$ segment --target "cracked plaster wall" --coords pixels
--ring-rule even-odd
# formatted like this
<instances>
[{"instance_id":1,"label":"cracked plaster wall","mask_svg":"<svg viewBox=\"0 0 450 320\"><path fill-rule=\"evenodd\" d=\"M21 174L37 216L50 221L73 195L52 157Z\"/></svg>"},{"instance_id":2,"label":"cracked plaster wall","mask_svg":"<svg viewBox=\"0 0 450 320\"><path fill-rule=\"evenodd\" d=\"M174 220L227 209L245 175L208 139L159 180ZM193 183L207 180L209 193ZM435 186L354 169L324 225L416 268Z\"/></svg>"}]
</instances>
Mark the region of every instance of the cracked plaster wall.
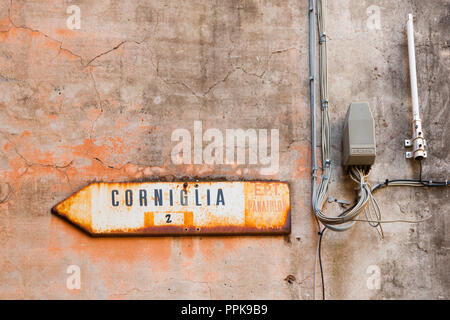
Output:
<instances>
[{"instance_id":1,"label":"cracked plaster wall","mask_svg":"<svg viewBox=\"0 0 450 320\"><path fill-rule=\"evenodd\" d=\"M310 208L310 125L308 67L308 1L233 0L229 1L38 1L0 0L0 298L149 298L312 299L314 254L318 232ZM410 107L407 52L404 28L409 11L415 15L419 91L425 132L429 145L429 157L424 164L424 177L437 179L449 175L448 129L449 123L449 1L329 0L329 78L334 170L331 196L354 199L350 179L344 179L340 164L340 143L344 117L350 101L369 101L376 120L378 155L370 181L417 176L418 166L404 159L402 140L410 136ZM92 181L129 181L151 179L175 180L185 177L212 179L225 176L231 179L276 179L290 182L292 198L292 235L284 237L210 237L93 239L49 213L52 206ZM386 239L379 240L375 231L363 223L344 234L327 233L324 239L324 262L327 297L336 299L449 298L448 190L381 190L377 195L385 219L434 217L420 225L394 224L385 226ZM174 165L170 160L170 133L177 128L193 129L193 121L201 119L205 128L280 129L280 171L272 176L261 176L257 166ZM74 3L81 8L81 30L71 30L66 27L67 7ZM81 290L66 289L67 267L74 264L81 267ZM366 286L369 265L381 267L381 290L369 290ZM381 29L368 29L366 9L372 4L380 7ZM329 204L328 211L340 210L336 204Z\"/></svg>"}]
</instances>

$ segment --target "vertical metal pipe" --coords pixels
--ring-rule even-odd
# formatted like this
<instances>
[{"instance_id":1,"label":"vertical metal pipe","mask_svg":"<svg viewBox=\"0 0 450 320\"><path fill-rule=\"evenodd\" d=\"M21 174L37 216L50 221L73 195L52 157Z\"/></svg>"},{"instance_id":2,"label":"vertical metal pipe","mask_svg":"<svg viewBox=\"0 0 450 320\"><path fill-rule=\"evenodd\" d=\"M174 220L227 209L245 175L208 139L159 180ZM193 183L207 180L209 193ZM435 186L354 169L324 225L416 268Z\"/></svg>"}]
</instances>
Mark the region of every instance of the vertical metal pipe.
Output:
<instances>
[{"instance_id":1,"label":"vertical metal pipe","mask_svg":"<svg viewBox=\"0 0 450 320\"><path fill-rule=\"evenodd\" d=\"M311 120L312 140L311 138L312 154L312 165L313 183L313 187L315 186L317 167L316 139L315 112L315 45L316 47L315 38L315 14L314 10L315 6L315 0L310 0L309 13L309 63L310 75L309 79L310 81L310 98Z\"/></svg>"},{"instance_id":2,"label":"vertical metal pipe","mask_svg":"<svg viewBox=\"0 0 450 320\"><path fill-rule=\"evenodd\" d=\"M310 75L309 79L310 83L310 101L311 123L311 146L312 168L312 200L312 207L315 211L316 186L317 176L317 164L316 141L315 112L315 45L316 47L315 38L315 0L310 0L309 13L309 63ZM314 263L313 299L315 300L316 296L316 283L317 261L317 250Z\"/></svg>"}]
</instances>

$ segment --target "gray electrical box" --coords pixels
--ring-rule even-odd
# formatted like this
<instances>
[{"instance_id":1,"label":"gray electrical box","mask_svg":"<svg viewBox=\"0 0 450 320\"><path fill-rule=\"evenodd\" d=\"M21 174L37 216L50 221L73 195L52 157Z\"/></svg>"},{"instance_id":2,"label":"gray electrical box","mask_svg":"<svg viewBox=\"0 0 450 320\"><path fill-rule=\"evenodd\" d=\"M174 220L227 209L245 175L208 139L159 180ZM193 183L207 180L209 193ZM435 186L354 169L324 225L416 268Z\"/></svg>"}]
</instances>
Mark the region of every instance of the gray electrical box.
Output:
<instances>
[{"instance_id":1,"label":"gray electrical box","mask_svg":"<svg viewBox=\"0 0 450 320\"><path fill-rule=\"evenodd\" d=\"M374 164L376 156L376 150L375 131L374 120L367 102L360 102L356 103L351 103L346 115L343 137L343 165L346 166L356 165L367 166Z\"/></svg>"}]
</instances>

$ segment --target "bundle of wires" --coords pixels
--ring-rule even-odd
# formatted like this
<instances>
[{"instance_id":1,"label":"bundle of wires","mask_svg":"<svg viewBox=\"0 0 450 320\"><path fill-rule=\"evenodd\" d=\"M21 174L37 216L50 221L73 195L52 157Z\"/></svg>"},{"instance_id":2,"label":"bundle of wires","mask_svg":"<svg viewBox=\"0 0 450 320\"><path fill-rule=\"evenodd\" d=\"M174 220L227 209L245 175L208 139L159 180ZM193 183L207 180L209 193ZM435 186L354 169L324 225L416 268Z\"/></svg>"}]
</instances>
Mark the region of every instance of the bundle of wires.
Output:
<instances>
[{"instance_id":1,"label":"bundle of wires","mask_svg":"<svg viewBox=\"0 0 450 320\"><path fill-rule=\"evenodd\" d=\"M381 183L377 185L373 188L372 192L374 192L381 188L389 186L398 186L419 187L441 187L448 186L448 180L444 181L423 180L417 179L395 179L391 180L387 180L383 183Z\"/></svg>"},{"instance_id":2,"label":"bundle of wires","mask_svg":"<svg viewBox=\"0 0 450 320\"><path fill-rule=\"evenodd\" d=\"M349 172L350 178L357 184L358 198L356 204L349 209L334 217L324 215L323 208L328 197L328 193L329 183L332 172L330 156L330 126L328 106L328 90L327 67L326 2L325 0L317 0L317 20L319 36L319 73L320 87L321 109L321 142L322 170L320 180L317 187L317 177L316 172L317 168L313 168L313 183L312 198L313 210L316 217L325 227L335 231L345 231L352 227L355 223L354 219L364 212L369 221L380 220L380 212L378 204L372 195L371 188L367 181L370 170L364 167L359 167L353 166L349 168ZM371 225L379 228L380 235L382 236L382 230L380 224L375 222L370 222ZM313 124L313 135L315 135L315 124ZM316 159L312 161L316 164ZM312 156L315 157L315 151Z\"/></svg>"},{"instance_id":3,"label":"bundle of wires","mask_svg":"<svg viewBox=\"0 0 450 320\"><path fill-rule=\"evenodd\" d=\"M384 187L391 186L398 186L421 187L445 187L449 185L447 180L443 181L427 180L422 180L422 164L421 160L418 160L419 164L420 171L419 175L419 179L391 179L393 180L386 179L384 183L381 183L375 186L372 190L372 193L379 189Z\"/></svg>"}]
</instances>

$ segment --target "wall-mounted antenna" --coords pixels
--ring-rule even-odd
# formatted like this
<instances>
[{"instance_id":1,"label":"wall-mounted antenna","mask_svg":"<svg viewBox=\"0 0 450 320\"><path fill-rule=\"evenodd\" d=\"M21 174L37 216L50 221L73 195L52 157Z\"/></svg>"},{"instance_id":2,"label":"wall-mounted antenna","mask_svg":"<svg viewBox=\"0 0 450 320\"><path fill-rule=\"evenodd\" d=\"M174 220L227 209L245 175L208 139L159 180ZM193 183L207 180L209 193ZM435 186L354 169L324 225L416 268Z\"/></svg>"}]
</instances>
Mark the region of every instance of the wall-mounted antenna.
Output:
<instances>
[{"instance_id":1,"label":"wall-mounted antenna","mask_svg":"<svg viewBox=\"0 0 450 320\"><path fill-rule=\"evenodd\" d=\"M413 122L413 132L412 139L404 140L405 147L413 147L412 153L411 151L406 152L406 158L413 158L419 160L427 157L427 153L425 150L426 142L424 138L419 110L418 93L417 84L416 65L415 54L414 35L413 18L412 14L408 14L407 29L408 51L409 59L410 81L412 102Z\"/></svg>"}]
</instances>

